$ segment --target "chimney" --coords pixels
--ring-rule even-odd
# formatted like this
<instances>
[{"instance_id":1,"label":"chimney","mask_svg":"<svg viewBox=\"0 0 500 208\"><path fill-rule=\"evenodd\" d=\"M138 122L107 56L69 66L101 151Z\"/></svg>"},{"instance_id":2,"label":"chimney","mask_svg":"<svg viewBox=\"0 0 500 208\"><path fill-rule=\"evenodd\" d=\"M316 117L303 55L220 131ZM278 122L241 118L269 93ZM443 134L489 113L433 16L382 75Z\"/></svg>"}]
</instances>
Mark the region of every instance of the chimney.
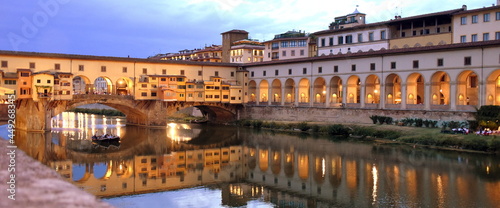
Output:
<instances>
[{"instance_id":1,"label":"chimney","mask_svg":"<svg viewBox=\"0 0 500 208\"><path fill-rule=\"evenodd\" d=\"M467 5L463 5L462 8L465 12L467 9ZM500 0L496 0L498 1Z\"/></svg>"}]
</instances>

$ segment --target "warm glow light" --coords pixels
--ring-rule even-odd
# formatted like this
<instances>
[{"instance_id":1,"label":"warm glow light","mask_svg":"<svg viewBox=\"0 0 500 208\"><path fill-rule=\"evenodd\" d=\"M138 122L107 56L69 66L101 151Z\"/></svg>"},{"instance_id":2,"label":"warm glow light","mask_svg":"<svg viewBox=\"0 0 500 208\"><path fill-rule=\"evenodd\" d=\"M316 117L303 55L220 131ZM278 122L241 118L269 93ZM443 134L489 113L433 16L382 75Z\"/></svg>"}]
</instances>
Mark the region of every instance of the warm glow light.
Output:
<instances>
[{"instance_id":1,"label":"warm glow light","mask_svg":"<svg viewBox=\"0 0 500 208\"><path fill-rule=\"evenodd\" d=\"M377 196L378 182L378 171L375 165L376 164L373 164L372 171L373 180L372 195L372 205L376 205L375 204L377 200Z\"/></svg>"},{"instance_id":2,"label":"warm glow light","mask_svg":"<svg viewBox=\"0 0 500 208\"><path fill-rule=\"evenodd\" d=\"M374 93L378 93L378 90L376 89L375 88Z\"/></svg>"},{"instance_id":3,"label":"warm glow light","mask_svg":"<svg viewBox=\"0 0 500 208\"><path fill-rule=\"evenodd\" d=\"M322 91L323 94L326 94L326 91Z\"/></svg>"}]
</instances>

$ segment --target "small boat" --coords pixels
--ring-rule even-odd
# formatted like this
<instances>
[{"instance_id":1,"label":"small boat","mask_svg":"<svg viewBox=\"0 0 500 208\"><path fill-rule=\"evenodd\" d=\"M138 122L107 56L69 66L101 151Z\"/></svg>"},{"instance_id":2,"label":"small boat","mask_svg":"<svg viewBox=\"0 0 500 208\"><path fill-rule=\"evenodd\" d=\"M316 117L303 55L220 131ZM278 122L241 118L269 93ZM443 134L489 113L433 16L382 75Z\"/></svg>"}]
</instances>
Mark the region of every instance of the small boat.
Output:
<instances>
[{"instance_id":1,"label":"small boat","mask_svg":"<svg viewBox=\"0 0 500 208\"><path fill-rule=\"evenodd\" d=\"M191 120L191 123L196 123L199 124L206 123L209 121L206 119L194 119L196 120Z\"/></svg>"},{"instance_id":2,"label":"small boat","mask_svg":"<svg viewBox=\"0 0 500 208\"><path fill-rule=\"evenodd\" d=\"M97 135L93 135L92 137L92 141L96 141L103 142L105 141L110 142L120 141L120 137L118 136L106 134L98 136Z\"/></svg>"}]
</instances>

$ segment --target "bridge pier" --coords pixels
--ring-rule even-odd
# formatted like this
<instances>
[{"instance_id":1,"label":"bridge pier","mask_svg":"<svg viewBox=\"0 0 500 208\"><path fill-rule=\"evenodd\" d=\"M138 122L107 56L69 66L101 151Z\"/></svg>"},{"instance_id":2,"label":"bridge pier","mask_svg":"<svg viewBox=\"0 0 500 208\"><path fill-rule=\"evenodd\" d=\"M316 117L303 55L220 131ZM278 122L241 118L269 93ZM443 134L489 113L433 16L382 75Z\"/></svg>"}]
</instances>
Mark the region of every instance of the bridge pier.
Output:
<instances>
[{"instance_id":1,"label":"bridge pier","mask_svg":"<svg viewBox=\"0 0 500 208\"><path fill-rule=\"evenodd\" d=\"M45 131L50 130L51 118L51 111L46 110L50 102L46 99L40 99L37 103L31 99L18 99L16 102L16 129L28 131L33 132L41 132Z\"/></svg>"}]
</instances>

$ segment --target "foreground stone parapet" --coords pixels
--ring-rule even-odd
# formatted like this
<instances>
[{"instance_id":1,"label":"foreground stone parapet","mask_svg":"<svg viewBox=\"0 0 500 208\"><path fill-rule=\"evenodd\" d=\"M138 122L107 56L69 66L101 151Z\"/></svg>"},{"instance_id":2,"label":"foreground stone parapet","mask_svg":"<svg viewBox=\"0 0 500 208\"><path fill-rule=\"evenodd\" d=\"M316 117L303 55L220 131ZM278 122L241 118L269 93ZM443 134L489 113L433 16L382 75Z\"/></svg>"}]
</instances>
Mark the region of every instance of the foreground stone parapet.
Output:
<instances>
[{"instance_id":1,"label":"foreground stone parapet","mask_svg":"<svg viewBox=\"0 0 500 208\"><path fill-rule=\"evenodd\" d=\"M89 207L96 208L100 207L111 208L113 206L101 201L96 197L88 193L81 190L63 179L59 174L30 157L20 150L15 148L8 148L9 144L6 140L0 139L0 181L0 207L21 207L25 208L30 207L44 208L63 207Z\"/></svg>"}]
</instances>

